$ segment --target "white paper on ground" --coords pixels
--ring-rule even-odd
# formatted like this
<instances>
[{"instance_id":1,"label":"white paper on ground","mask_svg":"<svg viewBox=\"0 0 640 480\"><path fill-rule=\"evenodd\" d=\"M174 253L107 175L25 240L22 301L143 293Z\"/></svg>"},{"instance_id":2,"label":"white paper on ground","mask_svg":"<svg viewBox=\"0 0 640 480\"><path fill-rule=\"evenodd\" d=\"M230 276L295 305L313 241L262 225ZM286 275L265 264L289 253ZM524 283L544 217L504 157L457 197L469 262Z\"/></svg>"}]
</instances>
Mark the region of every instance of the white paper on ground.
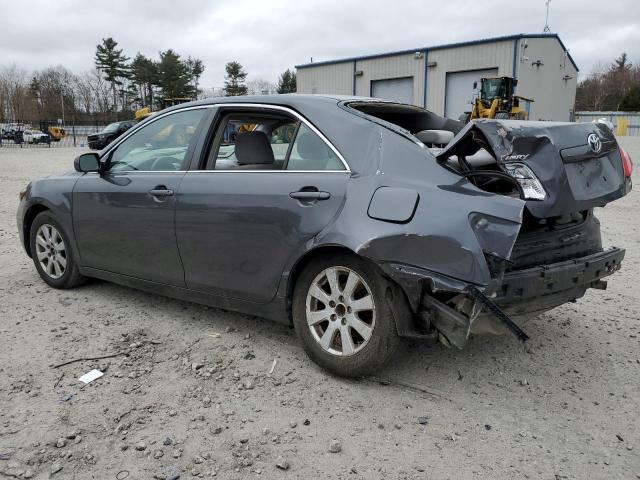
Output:
<instances>
[{"instance_id":1,"label":"white paper on ground","mask_svg":"<svg viewBox=\"0 0 640 480\"><path fill-rule=\"evenodd\" d=\"M78 380L86 384L87 384L98 378L102 377L104 375L101 371L97 369L94 369L89 372L81 376Z\"/></svg>"}]
</instances>

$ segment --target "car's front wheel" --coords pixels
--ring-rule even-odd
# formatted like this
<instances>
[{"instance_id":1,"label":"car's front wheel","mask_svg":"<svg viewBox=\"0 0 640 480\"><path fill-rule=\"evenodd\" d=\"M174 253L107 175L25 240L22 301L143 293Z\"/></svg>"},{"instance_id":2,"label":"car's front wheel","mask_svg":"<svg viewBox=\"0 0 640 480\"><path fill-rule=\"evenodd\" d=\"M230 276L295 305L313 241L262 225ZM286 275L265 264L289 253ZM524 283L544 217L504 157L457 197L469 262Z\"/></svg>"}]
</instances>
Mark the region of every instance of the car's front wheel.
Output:
<instances>
[{"instance_id":1,"label":"car's front wheel","mask_svg":"<svg viewBox=\"0 0 640 480\"><path fill-rule=\"evenodd\" d=\"M30 230L30 245L31 255L39 275L46 283L55 288L71 288L84 282L85 278L79 273L78 265L66 233L50 212L41 212L35 217Z\"/></svg>"},{"instance_id":2,"label":"car's front wheel","mask_svg":"<svg viewBox=\"0 0 640 480\"><path fill-rule=\"evenodd\" d=\"M382 368L392 357L399 343L392 311L386 298L386 292L389 286L376 269L364 260L354 255L337 254L313 260L302 272L295 285L293 303L293 319L295 328L308 355L322 367L338 375L352 377L370 374Z\"/></svg>"}]
</instances>

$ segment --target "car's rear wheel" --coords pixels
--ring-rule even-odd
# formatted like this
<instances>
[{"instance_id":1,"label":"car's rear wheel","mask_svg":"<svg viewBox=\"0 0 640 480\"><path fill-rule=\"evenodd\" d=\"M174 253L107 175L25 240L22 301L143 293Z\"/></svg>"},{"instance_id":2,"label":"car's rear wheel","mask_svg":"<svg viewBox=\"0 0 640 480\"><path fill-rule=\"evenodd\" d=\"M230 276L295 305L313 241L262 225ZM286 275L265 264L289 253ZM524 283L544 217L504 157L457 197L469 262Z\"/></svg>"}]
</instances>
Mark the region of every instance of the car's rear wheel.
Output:
<instances>
[{"instance_id":1,"label":"car's rear wheel","mask_svg":"<svg viewBox=\"0 0 640 480\"><path fill-rule=\"evenodd\" d=\"M84 282L85 278L80 274L76 259L70 245L69 238L55 218L48 212L42 212L35 217L30 230L30 250L36 268L40 276L46 283L55 288L71 288Z\"/></svg>"},{"instance_id":2,"label":"car's rear wheel","mask_svg":"<svg viewBox=\"0 0 640 480\"><path fill-rule=\"evenodd\" d=\"M296 331L308 355L322 367L338 375L353 377L372 373L382 368L392 357L399 343L392 311L385 296L388 284L371 264L353 255L337 254L312 261L300 275L295 285L293 303L293 318Z\"/></svg>"}]
</instances>

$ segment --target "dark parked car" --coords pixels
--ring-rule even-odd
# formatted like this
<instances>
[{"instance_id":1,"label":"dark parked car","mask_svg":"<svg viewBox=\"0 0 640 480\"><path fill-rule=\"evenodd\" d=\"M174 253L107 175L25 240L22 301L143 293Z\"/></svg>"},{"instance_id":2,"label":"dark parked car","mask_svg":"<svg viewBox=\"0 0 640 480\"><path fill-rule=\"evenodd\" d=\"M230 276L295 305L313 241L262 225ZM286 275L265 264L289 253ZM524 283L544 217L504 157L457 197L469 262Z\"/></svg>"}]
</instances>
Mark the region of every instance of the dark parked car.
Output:
<instances>
[{"instance_id":1,"label":"dark parked car","mask_svg":"<svg viewBox=\"0 0 640 480\"><path fill-rule=\"evenodd\" d=\"M95 134L88 135L87 139L89 148L96 150L101 150L114 140L124 133L137 123L132 120L130 121L115 122L108 125L101 131Z\"/></svg>"},{"instance_id":2,"label":"dark parked car","mask_svg":"<svg viewBox=\"0 0 640 480\"><path fill-rule=\"evenodd\" d=\"M22 194L17 216L20 236L42 279L55 288L69 288L93 277L196 302L267 317L294 326L308 354L323 367L342 375L361 375L384 366L403 337L463 347L471 334L513 332L523 341L527 338L519 325L529 317L582 297L588 288L605 288L604 278L619 269L625 250L601 247L600 227L592 209L624 196L631 188L631 161L605 125L483 120L464 125L417 107L365 98L334 98L327 96L286 95L215 99L181 105L162 112L132 129L102 152L82 154L74 161L76 171L32 182Z\"/></svg>"}]
</instances>

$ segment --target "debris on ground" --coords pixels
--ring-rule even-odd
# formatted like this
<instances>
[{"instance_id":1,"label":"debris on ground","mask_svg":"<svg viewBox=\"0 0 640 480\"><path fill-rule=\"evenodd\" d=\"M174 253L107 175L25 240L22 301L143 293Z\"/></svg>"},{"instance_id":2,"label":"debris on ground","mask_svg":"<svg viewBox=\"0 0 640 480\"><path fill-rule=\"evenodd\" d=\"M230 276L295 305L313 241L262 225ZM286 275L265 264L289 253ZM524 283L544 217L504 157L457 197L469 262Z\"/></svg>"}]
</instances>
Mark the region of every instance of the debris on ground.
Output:
<instances>
[{"instance_id":1,"label":"debris on ground","mask_svg":"<svg viewBox=\"0 0 640 480\"><path fill-rule=\"evenodd\" d=\"M329 451L332 453L338 453L342 451L342 446L340 442L340 441L334 439L330 442Z\"/></svg>"},{"instance_id":2,"label":"debris on ground","mask_svg":"<svg viewBox=\"0 0 640 480\"><path fill-rule=\"evenodd\" d=\"M104 373L97 369L94 369L89 372L81 376L78 380L86 384L88 384L104 375Z\"/></svg>"},{"instance_id":3,"label":"debris on ground","mask_svg":"<svg viewBox=\"0 0 640 480\"><path fill-rule=\"evenodd\" d=\"M277 459L275 464L278 469L284 470L288 470L290 466L289 462L281 456L280 455Z\"/></svg>"},{"instance_id":4,"label":"debris on ground","mask_svg":"<svg viewBox=\"0 0 640 480\"><path fill-rule=\"evenodd\" d=\"M75 289L58 291L40 281L29 258L22 253L14 222L17 194L30 179L67 170L78 149L50 148L16 152L0 148L5 192L0 195L0 281L0 339L0 479L19 479L192 480L296 478L443 478L455 476L462 478L541 478L630 478L638 473L640 391L636 380L640 365L637 343L640 302L633 279L640 266L640 248L627 249L627 266L601 299L595 293L523 323L534 344L523 347L505 337L472 338L464 351L410 342L388 369L369 378L346 380L329 375L307 358L290 327L254 317L176 300L96 280ZM640 195L633 191L613 208L595 213L606 218L602 243L640 243L640 227L629 220L640 210ZM105 376L85 386L77 377L96 368ZM255 264L236 266L251 271Z\"/></svg>"}]
</instances>

